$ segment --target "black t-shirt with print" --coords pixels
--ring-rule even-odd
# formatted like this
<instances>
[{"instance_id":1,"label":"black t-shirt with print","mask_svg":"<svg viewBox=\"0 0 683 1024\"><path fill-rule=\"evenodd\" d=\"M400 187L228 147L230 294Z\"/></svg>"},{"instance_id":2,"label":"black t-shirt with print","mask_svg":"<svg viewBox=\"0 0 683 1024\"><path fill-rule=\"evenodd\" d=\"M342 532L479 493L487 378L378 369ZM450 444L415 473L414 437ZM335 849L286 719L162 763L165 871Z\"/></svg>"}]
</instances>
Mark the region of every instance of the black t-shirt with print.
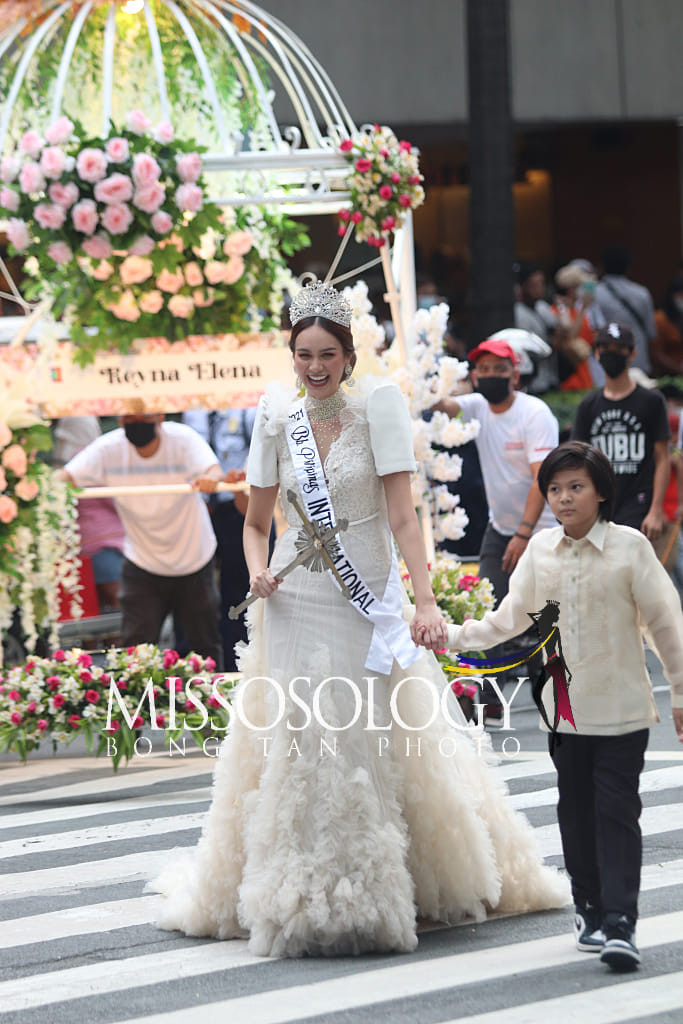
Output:
<instances>
[{"instance_id":1,"label":"black t-shirt with print","mask_svg":"<svg viewBox=\"0 0 683 1024\"><path fill-rule=\"evenodd\" d=\"M654 470L654 443L671 437L664 397L659 391L646 389L638 385L626 398L616 401L605 398L601 389L586 396L579 405L572 432L572 439L584 441L596 446L607 456L616 475L617 489L614 518L615 522L639 529L649 509L652 498Z\"/></svg>"}]
</instances>

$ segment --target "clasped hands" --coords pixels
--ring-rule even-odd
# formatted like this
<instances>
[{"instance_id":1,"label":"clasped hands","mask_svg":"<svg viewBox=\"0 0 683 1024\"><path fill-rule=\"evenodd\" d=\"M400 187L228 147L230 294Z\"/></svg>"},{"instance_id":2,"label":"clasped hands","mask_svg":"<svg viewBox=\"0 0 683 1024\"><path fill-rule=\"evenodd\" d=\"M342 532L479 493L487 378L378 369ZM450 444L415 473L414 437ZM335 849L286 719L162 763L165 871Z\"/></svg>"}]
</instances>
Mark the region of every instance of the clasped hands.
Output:
<instances>
[{"instance_id":1,"label":"clasped hands","mask_svg":"<svg viewBox=\"0 0 683 1024\"><path fill-rule=\"evenodd\" d=\"M416 606L416 611L410 625L411 636L415 644L432 651L440 651L446 646L447 638L447 625L435 602L433 605L421 606Z\"/></svg>"}]
</instances>

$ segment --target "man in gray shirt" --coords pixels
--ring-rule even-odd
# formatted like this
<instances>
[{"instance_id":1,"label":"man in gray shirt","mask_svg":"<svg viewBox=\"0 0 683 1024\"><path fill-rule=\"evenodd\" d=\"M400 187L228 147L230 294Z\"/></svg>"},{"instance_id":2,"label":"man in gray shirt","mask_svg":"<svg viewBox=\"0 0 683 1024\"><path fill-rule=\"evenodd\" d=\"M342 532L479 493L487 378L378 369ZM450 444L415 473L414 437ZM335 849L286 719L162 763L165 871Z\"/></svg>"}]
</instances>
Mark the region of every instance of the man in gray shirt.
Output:
<instances>
[{"instance_id":1,"label":"man in gray shirt","mask_svg":"<svg viewBox=\"0 0 683 1024\"><path fill-rule=\"evenodd\" d=\"M603 277L596 287L595 302L607 322L615 321L628 324L633 332L635 343L635 357L632 365L638 367L649 374L651 370L649 351L649 343L655 336L654 308L651 294L647 288L630 280L626 275L631 262L631 255L625 247L617 243L612 243L606 246L602 254Z\"/></svg>"}]
</instances>

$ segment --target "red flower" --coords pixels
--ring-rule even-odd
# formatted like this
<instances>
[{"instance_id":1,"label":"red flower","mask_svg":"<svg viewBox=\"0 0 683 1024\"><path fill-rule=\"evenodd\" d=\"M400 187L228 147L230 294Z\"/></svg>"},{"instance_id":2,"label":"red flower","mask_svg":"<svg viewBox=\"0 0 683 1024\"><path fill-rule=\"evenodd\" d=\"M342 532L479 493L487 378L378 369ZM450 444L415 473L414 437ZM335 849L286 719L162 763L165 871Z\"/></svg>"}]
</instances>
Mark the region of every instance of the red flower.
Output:
<instances>
[{"instance_id":1,"label":"red flower","mask_svg":"<svg viewBox=\"0 0 683 1024\"><path fill-rule=\"evenodd\" d=\"M20 693L16 690L11 690L8 695L11 700L16 701L20 701L21 697Z\"/></svg>"},{"instance_id":2,"label":"red flower","mask_svg":"<svg viewBox=\"0 0 683 1024\"><path fill-rule=\"evenodd\" d=\"M350 218L350 211L347 209L341 209L338 213L339 219L343 221L348 221Z\"/></svg>"},{"instance_id":3,"label":"red flower","mask_svg":"<svg viewBox=\"0 0 683 1024\"><path fill-rule=\"evenodd\" d=\"M50 676L46 678L46 683L48 687L51 691L55 691L60 684L60 677L56 676Z\"/></svg>"},{"instance_id":4,"label":"red flower","mask_svg":"<svg viewBox=\"0 0 683 1024\"><path fill-rule=\"evenodd\" d=\"M144 723L144 721L142 717L138 715L133 721L132 726L133 729L138 729L142 727Z\"/></svg>"},{"instance_id":5,"label":"red flower","mask_svg":"<svg viewBox=\"0 0 683 1024\"><path fill-rule=\"evenodd\" d=\"M411 143L405 140L401 140L399 144L399 149L408 152L412 151L412 147Z\"/></svg>"},{"instance_id":6,"label":"red flower","mask_svg":"<svg viewBox=\"0 0 683 1024\"><path fill-rule=\"evenodd\" d=\"M92 674L87 670L80 673L79 676L80 681L84 683L92 682Z\"/></svg>"},{"instance_id":7,"label":"red flower","mask_svg":"<svg viewBox=\"0 0 683 1024\"><path fill-rule=\"evenodd\" d=\"M411 207L411 198L404 193L399 196L399 204L405 208Z\"/></svg>"},{"instance_id":8,"label":"red flower","mask_svg":"<svg viewBox=\"0 0 683 1024\"><path fill-rule=\"evenodd\" d=\"M358 211L356 211L351 215L351 219L353 223L357 224L361 222L363 218L363 214Z\"/></svg>"},{"instance_id":9,"label":"red flower","mask_svg":"<svg viewBox=\"0 0 683 1024\"><path fill-rule=\"evenodd\" d=\"M410 176L408 180L410 184L415 185L419 184L421 180L421 176L419 174L415 174Z\"/></svg>"},{"instance_id":10,"label":"red flower","mask_svg":"<svg viewBox=\"0 0 683 1024\"><path fill-rule=\"evenodd\" d=\"M135 653L135 646L129 646L126 651L127 655L132 657Z\"/></svg>"},{"instance_id":11,"label":"red flower","mask_svg":"<svg viewBox=\"0 0 683 1024\"><path fill-rule=\"evenodd\" d=\"M118 731L121 723L117 720L112 720L109 728L104 731L112 734Z\"/></svg>"},{"instance_id":12,"label":"red flower","mask_svg":"<svg viewBox=\"0 0 683 1024\"><path fill-rule=\"evenodd\" d=\"M388 185L386 184L381 186L379 190L379 194L381 198L386 200L391 198L393 194L393 189Z\"/></svg>"},{"instance_id":13,"label":"red flower","mask_svg":"<svg viewBox=\"0 0 683 1024\"><path fill-rule=\"evenodd\" d=\"M164 669L168 669L174 665L179 659L179 655L177 651L168 649L164 651L163 660L163 665Z\"/></svg>"},{"instance_id":14,"label":"red flower","mask_svg":"<svg viewBox=\"0 0 683 1024\"><path fill-rule=\"evenodd\" d=\"M116 684L119 691L123 691L127 690L127 683L125 680L121 680L118 684Z\"/></svg>"},{"instance_id":15,"label":"red flower","mask_svg":"<svg viewBox=\"0 0 683 1024\"><path fill-rule=\"evenodd\" d=\"M93 704L98 702L100 698L100 692L94 689L90 689L86 691L85 696L86 701Z\"/></svg>"},{"instance_id":16,"label":"red flower","mask_svg":"<svg viewBox=\"0 0 683 1024\"><path fill-rule=\"evenodd\" d=\"M68 721L71 726L75 729L79 727L81 719L79 715L74 714L69 717Z\"/></svg>"},{"instance_id":17,"label":"red flower","mask_svg":"<svg viewBox=\"0 0 683 1024\"><path fill-rule=\"evenodd\" d=\"M400 183L401 178L400 174L397 172L393 172L391 176L391 180L396 184Z\"/></svg>"},{"instance_id":18,"label":"red flower","mask_svg":"<svg viewBox=\"0 0 683 1024\"><path fill-rule=\"evenodd\" d=\"M35 712L37 706L35 701L31 701L28 705L27 709L29 713L31 713Z\"/></svg>"},{"instance_id":19,"label":"red flower","mask_svg":"<svg viewBox=\"0 0 683 1024\"><path fill-rule=\"evenodd\" d=\"M61 662L65 661L66 657L65 650L59 649L53 653L53 660L58 661L56 662Z\"/></svg>"},{"instance_id":20,"label":"red flower","mask_svg":"<svg viewBox=\"0 0 683 1024\"><path fill-rule=\"evenodd\" d=\"M210 657L205 658L205 671L212 672L216 667L216 662Z\"/></svg>"},{"instance_id":21,"label":"red flower","mask_svg":"<svg viewBox=\"0 0 683 1024\"><path fill-rule=\"evenodd\" d=\"M165 718L163 714L158 714L156 715L155 724L158 726L163 727L165 724Z\"/></svg>"},{"instance_id":22,"label":"red flower","mask_svg":"<svg viewBox=\"0 0 683 1024\"><path fill-rule=\"evenodd\" d=\"M348 138L341 141L340 148L341 152L350 152L353 148L354 143L353 143L352 139Z\"/></svg>"},{"instance_id":23,"label":"red flower","mask_svg":"<svg viewBox=\"0 0 683 1024\"><path fill-rule=\"evenodd\" d=\"M383 231L388 231L393 230L396 224L395 218L392 216L388 216L382 220L381 225Z\"/></svg>"},{"instance_id":24,"label":"red flower","mask_svg":"<svg viewBox=\"0 0 683 1024\"><path fill-rule=\"evenodd\" d=\"M212 695L207 699L207 705L211 707L221 707L220 701L216 697Z\"/></svg>"},{"instance_id":25,"label":"red flower","mask_svg":"<svg viewBox=\"0 0 683 1024\"><path fill-rule=\"evenodd\" d=\"M372 162L369 158L361 157L356 162L355 166L356 170L360 173L366 173L371 170L372 166Z\"/></svg>"},{"instance_id":26,"label":"red flower","mask_svg":"<svg viewBox=\"0 0 683 1024\"><path fill-rule=\"evenodd\" d=\"M93 664L92 657L86 653L82 653L77 660L77 664L84 668L89 668Z\"/></svg>"},{"instance_id":27,"label":"red flower","mask_svg":"<svg viewBox=\"0 0 683 1024\"><path fill-rule=\"evenodd\" d=\"M188 660L194 672L199 673L202 669L202 664L200 659L195 655L194 655Z\"/></svg>"},{"instance_id":28,"label":"red flower","mask_svg":"<svg viewBox=\"0 0 683 1024\"><path fill-rule=\"evenodd\" d=\"M48 721L44 719L39 719L37 723L37 727L40 732L46 731L48 729L49 725Z\"/></svg>"},{"instance_id":29,"label":"red flower","mask_svg":"<svg viewBox=\"0 0 683 1024\"><path fill-rule=\"evenodd\" d=\"M182 691L182 682L181 678L177 677L169 677L166 681L166 686L170 691L171 687L171 684L173 684L173 689L177 692Z\"/></svg>"},{"instance_id":30,"label":"red flower","mask_svg":"<svg viewBox=\"0 0 683 1024\"><path fill-rule=\"evenodd\" d=\"M10 717L11 717L11 722L16 725L21 724L23 716L18 712L13 712Z\"/></svg>"},{"instance_id":31,"label":"red flower","mask_svg":"<svg viewBox=\"0 0 683 1024\"><path fill-rule=\"evenodd\" d=\"M105 673L103 673L100 678L100 684L103 686L108 686L110 679L109 675Z\"/></svg>"},{"instance_id":32,"label":"red flower","mask_svg":"<svg viewBox=\"0 0 683 1024\"><path fill-rule=\"evenodd\" d=\"M196 705L190 700L187 700L185 706L185 711L189 713L196 709Z\"/></svg>"},{"instance_id":33,"label":"red flower","mask_svg":"<svg viewBox=\"0 0 683 1024\"><path fill-rule=\"evenodd\" d=\"M30 673L34 670L35 666L35 662L31 661L27 661L24 667L25 671Z\"/></svg>"},{"instance_id":34,"label":"red flower","mask_svg":"<svg viewBox=\"0 0 683 1024\"><path fill-rule=\"evenodd\" d=\"M389 159L389 152L386 148L382 148L379 152L381 156L385 159Z\"/></svg>"},{"instance_id":35,"label":"red flower","mask_svg":"<svg viewBox=\"0 0 683 1024\"><path fill-rule=\"evenodd\" d=\"M65 701L65 697L59 693L55 693L53 699L53 704L55 709L59 709L64 705Z\"/></svg>"}]
</instances>

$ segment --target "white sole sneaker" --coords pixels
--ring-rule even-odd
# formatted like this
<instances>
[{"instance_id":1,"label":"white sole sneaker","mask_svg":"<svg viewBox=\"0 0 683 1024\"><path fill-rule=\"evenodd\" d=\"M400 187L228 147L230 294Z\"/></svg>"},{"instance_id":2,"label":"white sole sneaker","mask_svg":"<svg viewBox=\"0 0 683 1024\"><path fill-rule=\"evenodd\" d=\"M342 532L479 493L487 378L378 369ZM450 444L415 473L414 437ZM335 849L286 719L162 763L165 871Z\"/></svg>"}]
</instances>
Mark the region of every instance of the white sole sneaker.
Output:
<instances>
[{"instance_id":1,"label":"white sole sneaker","mask_svg":"<svg viewBox=\"0 0 683 1024\"><path fill-rule=\"evenodd\" d=\"M601 962L605 963L616 971L625 972L635 970L641 962L640 954L633 943L623 939L613 938L605 941L600 957Z\"/></svg>"}]
</instances>

